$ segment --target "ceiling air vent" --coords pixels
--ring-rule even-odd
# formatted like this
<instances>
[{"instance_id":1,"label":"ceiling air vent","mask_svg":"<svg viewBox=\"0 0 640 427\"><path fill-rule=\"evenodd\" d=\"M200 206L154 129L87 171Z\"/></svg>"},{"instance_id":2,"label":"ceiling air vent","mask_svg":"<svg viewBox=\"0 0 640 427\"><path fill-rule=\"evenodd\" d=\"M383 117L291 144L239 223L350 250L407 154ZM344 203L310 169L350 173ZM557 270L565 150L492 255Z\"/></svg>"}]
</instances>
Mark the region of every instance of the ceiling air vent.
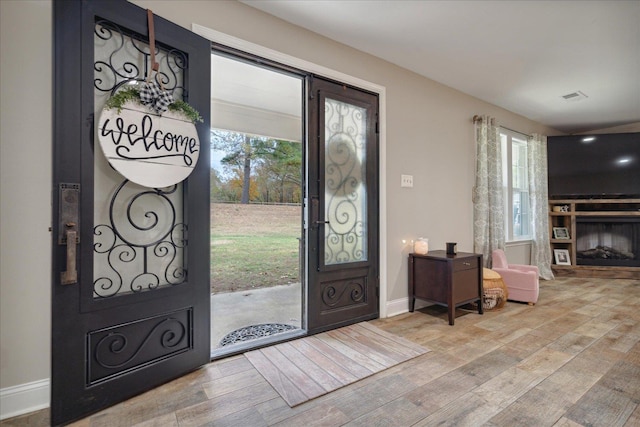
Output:
<instances>
[{"instance_id":1,"label":"ceiling air vent","mask_svg":"<svg viewBox=\"0 0 640 427\"><path fill-rule=\"evenodd\" d=\"M588 98L588 96L582 92L581 91L577 91L562 96L563 99L567 101L579 101Z\"/></svg>"}]
</instances>

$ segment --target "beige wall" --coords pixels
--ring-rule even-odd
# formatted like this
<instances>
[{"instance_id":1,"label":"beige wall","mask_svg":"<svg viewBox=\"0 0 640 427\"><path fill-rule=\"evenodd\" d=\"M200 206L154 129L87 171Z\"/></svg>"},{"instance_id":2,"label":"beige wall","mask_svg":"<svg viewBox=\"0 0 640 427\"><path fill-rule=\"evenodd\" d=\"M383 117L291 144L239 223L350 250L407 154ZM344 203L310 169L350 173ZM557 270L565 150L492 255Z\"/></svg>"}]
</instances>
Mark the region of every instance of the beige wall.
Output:
<instances>
[{"instance_id":1,"label":"beige wall","mask_svg":"<svg viewBox=\"0 0 640 427\"><path fill-rule=\"evenodd\" d=\"M49 377L50 343L50 235L49 230L51 216L51 165L52 117L51 102L52 80L51 3L42 1L0 1L0 233L0 389Z\"/></svg>"},{"instance_id":2,"label":"beige wall","mask_svg":"<svg viewBox=\"0 0 640 427\"><path fill-rule=\"evenodd\" d=\"M407 298L406 255L409 249L401 242L422 236L430 238L430 248L443 248L446 241L457 241L459 251L472 251L472 211L471 190L473 185L474 157L472 115L487 114L497 117L504 126L526 133L558 134L552 130L519 116L471 97L366 54L356 51L234 1L137 1L135 3L187 28L195 23L386 87L387 100L386 145L386 208L388 245L381 249L387 253L387 276L380 279L388 288L388 301ZM51 165L51 4L44 1L24 2L0 1L2 57L2 140L1 283L2 320L0 327L2 339L0 389L49 377L50 291L50 258L49 241ZM414 188L400 189L400 174L414 175ZM26 84L37 89L22 91Z\"/></svg>"}]
</instances>

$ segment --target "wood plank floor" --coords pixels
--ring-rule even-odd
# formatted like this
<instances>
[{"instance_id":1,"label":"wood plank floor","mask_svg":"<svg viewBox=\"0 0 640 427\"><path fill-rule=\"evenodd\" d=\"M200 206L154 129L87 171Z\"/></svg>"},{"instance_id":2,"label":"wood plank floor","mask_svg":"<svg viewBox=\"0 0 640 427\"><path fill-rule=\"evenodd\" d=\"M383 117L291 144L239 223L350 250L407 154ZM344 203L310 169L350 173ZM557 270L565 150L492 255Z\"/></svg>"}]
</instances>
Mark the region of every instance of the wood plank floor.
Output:
<instances>
[{"instance_id":1,"label":"wood plank floor","mask_svg":"<svg viewBox=\"0 0 640 427\"><path fill-rule=\"evenodd\" d=\"M293 407L333 391L403 362L427 353L427 349L410 341L384 331L370 324L365 322L257 350L243 354L286 402L289 406Z\"/></svg>"},{"instance_id":2,"label":"wood plank floor","mask_svg":"<svg viewBox=\"0 0 640 427\"><path fill-rule=\"evenodd\" d=\"M510 302L500 311L480 314L458 310L455 326L448 326L446 311L436 306L370 323L379 328L429 348L430 352L291 409L243 355L212 363L182 378L77 422L77 426L319 426L430 426L439 425L472 426L640 426L640 280L567 278L548 282L542 281L539 303L535 306ZM1 422L3 426L48 425L48 410Z\"/></svg>"}]
</instances>

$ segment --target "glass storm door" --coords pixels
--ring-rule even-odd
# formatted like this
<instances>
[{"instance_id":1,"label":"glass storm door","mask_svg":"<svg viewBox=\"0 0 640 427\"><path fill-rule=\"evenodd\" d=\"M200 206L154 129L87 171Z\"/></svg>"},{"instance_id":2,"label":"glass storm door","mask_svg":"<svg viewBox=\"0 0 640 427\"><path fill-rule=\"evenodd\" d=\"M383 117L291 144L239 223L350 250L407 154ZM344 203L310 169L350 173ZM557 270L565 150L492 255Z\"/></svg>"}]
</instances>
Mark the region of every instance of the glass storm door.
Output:
<instances>
[{"instance_id":1,"label":"glass storm door","mask_svg":"<svg viewBox=\"0 0 640 427\"><path fill-rule=\"evenodd\" d=\"M198 162L186 181L164 188L147 188L128 181L108 164L98 142L97 124L106 100L133 84L152 78L176 99L184 100L203 116L205 122L197 125L198 138L207 146L209 131L210 43L192 33L159 17L154 17L157 73L151 68L147 11L125 1L54 2L55 83L53 215L52 350L51 424L67 423L147 390L196 368L210 360L209 331L209 149L200 150Z\"/></svg>"},{"instance_id":2,"label":"glass storm door","mask_svg":"<svg viewBox=\"0 0 640 427\"><path fill-rule=\"evenodd\" d=\"M212 326L211 335L212 357L219 357L303 334L302 291L304 284L301 273L303 176L303 128L304 80L302 76L274 67L215 51L212 55L211 116L211 287Z\"/></svg>"},{"instance_id":3,"label":"glass storm door","mask_svg":"<svg viewBox=\"0 0 640 427\"><path fill-rule=\"evenodd\" d=\"M375 95L314 77L310 84L309 178L308 183L310 216L308 229L309 249L308 323L309 332L313 333L375 318L379 315L378 274L378 148L377 119L378 99Z\"/></svg>"}]
</instances>

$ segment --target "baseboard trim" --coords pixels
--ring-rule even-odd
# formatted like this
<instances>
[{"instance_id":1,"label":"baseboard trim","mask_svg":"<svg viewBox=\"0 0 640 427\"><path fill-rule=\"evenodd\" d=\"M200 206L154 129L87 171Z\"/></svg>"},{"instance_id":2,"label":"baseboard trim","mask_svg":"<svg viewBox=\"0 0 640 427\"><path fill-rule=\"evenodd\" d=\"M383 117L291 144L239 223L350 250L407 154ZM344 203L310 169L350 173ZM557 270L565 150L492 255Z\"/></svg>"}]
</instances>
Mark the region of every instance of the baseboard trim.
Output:
<instances>
[{"instance_id":1,"label":"baseboard trim","mask_svg":"<svg viewBox=\"0 0 640 427\"><path fill-rule=\"evenodd\" d=\"M0 389L0 420L2 420L10 418L49 407L50 401L50 379L46 379Z\"/></svg>"},{"instance_id":2,"label":"baseboard trim","mask_svg":"<svg viewBox=\"0 0 640 427\"><path fill-rule=\"evenodd\" d=\"M409 312L409 298L405 297L388 302L386 306L386 317L392 317L401 314ZM431 304L420 300L416 300L415 305L415 309L419 309L431 305Z\"/></svg>"}]
</instances>

